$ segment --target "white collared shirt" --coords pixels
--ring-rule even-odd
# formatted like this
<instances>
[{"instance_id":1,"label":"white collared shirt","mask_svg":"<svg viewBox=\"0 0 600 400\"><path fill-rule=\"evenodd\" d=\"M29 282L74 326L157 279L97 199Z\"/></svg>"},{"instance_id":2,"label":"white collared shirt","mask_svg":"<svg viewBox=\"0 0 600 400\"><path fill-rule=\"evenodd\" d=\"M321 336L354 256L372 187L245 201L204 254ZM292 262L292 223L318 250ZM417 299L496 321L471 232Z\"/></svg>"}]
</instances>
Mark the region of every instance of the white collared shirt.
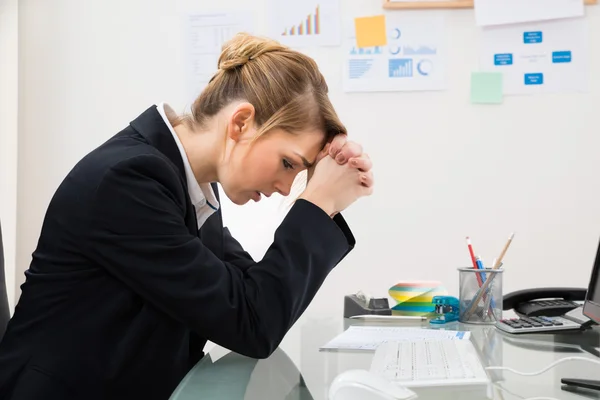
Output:
<instances>
[{"instance_id":1,"label":"white collared shirt","mask_svg":"<svg viewBox=\"0 0 600 400\"><path fill-rule=\"evenodd\" d=\"M176 143L182 158L184 166L189 195L192 203L196 210L196 215L198 230L202 226L207 219L220 207L210 183L199 184L195 178L189 160L181 142L171 124L168 116L175 116L175 113L169 105L163 102L159 104L157 108L165 123L169 129Z\"/></svg>"}]
</instances>

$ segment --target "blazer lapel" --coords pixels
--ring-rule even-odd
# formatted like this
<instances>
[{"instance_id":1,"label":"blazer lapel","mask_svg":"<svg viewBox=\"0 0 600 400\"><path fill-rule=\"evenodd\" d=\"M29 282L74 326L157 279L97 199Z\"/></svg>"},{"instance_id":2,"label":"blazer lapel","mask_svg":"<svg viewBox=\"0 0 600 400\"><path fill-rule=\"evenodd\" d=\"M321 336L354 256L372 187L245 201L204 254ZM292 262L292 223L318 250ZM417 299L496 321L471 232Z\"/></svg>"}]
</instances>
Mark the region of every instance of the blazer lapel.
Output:
<instances>
[{"instance_id":1,"label":"blazer lapel","mask_svg":"<svg viewBox=\"0 0 600 400\"><path fill-rule=\"evenodd\" d=\"M223 246L223 227L221 209L219 206L219 209L211 215L199 230L198 234L204 244L219 258L223 259L224 255ZM211 186L215 194L217 200L220 204L220 199L217 184L212 182Z\"/></svg>"},{"instance_id":2,"label":"blazer lapel","mask_svg":"<svg viewBox=\"0 0 600 400\"><path fill-rule=\"evenodd\" d=\"M185 190L186 196L186 213L185 218L186 226L191 234L198 235L197 227L196 212L192 204L189 196L183 161L178 147L168 127L165 123L157 109L157 105L153 105L129 124L139 133L154 147L162 153L178 168L181 182Z\"/></svg>"}]
</instances>

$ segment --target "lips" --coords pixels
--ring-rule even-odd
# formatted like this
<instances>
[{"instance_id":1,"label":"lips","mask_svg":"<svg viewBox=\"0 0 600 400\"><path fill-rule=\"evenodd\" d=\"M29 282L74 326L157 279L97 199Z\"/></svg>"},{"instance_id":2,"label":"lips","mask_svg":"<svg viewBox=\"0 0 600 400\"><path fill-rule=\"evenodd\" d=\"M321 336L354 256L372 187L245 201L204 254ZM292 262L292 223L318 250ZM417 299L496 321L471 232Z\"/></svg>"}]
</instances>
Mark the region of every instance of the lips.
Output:
<instances>
[{"instance_id":1,"label":"lips","mask_svg":"<svg viewBox=\"0 0 600 400\"><path fill-rule=\"evenodd\" d=\"M256 202L260 201L262 197L260 192L256 191L252 193L252 199Z\"/></svg>"}]
</instances>

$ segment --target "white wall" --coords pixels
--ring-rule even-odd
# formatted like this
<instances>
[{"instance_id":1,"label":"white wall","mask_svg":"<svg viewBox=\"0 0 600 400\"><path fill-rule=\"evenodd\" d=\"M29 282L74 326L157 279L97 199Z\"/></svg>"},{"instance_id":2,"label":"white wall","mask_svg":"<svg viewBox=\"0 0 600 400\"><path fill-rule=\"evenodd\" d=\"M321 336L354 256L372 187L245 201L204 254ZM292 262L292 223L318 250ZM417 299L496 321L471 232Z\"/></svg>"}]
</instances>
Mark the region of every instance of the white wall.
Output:
<instances>
[{"instance_id":1,"label":"white wall","mask_svg":"<svg viewBox=\"0 0 600 400\"><path fill-rule=\"evenodd\" d=\"M14 307L15 293L15 263L16 241L17 211L17 164L18 134L17 128L18 80L18 0L0 0L0 219L2 227L5 262L5 270L7 290L11 311Z\"/></svg>"},{"instance_id":2,"label":"white wall","mask_svg":"<svg viewBox=\"0 0 600 400\"><path fill-rule=\"evenodd\" d=\"M452 51L448 60L449 89L445 92L344 94L341 89L342 49L316 48L307 50L318 61L330 85L332 99L353 138L363 144L374 160L377 185L374 196L360 201L345 214L358 240L357 247L327 280L309 310L309 315L341 314L343 295L360 289L383 295L399 279L441 279L454 294L458 285L456 268L470 263L463 238L470 234L478 251L491 261L499 252L511 230L518 233L505 261L505 291L534 286L586 286L600 233L600 157L596 156L600 143L596 121L600 92L600 81L592 73L588 94L507 97L503 106L474 106L469 103L469 74L477 65L477 35L472 10L445 11L448 20L447 45ZM83 155L120 129L152 103L166 100L180 110L186 106L180 12L216 8L207 1L132 0L128 1L20 0L19 5L20 70L19 105L19 204L17 285L34 249L47 203L62 178ZM243 244L259 257L270 243L282 210L277 199L240 208L224 202L225 220ZM600 8L588 6L590 71L600 69ZM342 2L344 18L382 12L380 1L358 0ZM264 1L252 2L260 33L265 34ZM258 232L249 227L266 218L267 228ZM240 0L227 4L233 9L246 3Z\"/></svg>"}]
</instances>

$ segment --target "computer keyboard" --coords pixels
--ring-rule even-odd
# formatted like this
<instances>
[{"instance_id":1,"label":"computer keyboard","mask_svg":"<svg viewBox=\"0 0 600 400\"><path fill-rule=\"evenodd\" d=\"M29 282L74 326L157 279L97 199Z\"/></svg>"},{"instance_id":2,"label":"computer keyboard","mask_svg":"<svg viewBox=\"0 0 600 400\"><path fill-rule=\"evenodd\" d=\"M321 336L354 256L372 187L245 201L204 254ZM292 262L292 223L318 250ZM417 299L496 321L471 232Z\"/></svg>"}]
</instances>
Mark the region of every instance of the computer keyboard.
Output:
<instances>
[{"instance_id":1,"label":"computer keyboard","mask_svg":"<svg viewBox=\"0 0 600 400\"><path fill-rule=\"evenodd\" d=\"M470 340L428 339L382 343L376 350L371 365L371 371L382 375L390 380L407 387L471 385L477 386L488 384L489 380L473 345Z\"/></svg>"}]
</instances>

